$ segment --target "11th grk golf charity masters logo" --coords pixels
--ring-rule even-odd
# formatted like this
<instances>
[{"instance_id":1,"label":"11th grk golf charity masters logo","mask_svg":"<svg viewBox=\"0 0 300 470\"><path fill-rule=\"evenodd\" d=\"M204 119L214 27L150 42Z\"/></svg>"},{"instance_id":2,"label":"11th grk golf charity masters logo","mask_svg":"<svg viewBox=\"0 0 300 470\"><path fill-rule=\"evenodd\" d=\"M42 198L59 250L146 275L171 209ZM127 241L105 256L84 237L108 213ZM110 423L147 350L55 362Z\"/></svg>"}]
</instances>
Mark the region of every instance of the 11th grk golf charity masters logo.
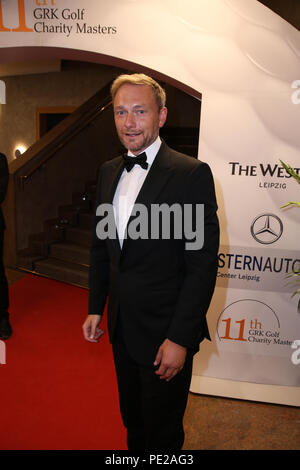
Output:
<instances>
[{"instance_id":1,"label":"11th grk golf charity masters logo","mask_svg":"<svg viewBox=\"0 0 300 470\"><path fill-rule=\"evenodd\" d=\"M276 349L276 355L289 357L294 365L300 365L300 340L288 337L282 337L280 321L274 309L269 305L256 299L242 299L231 303L226 307L220 315L217 322L217 339L222 344L222 348L228 350L252 354L271 355L270 351Z\"/></svg>"},{"instance_id":2,"label":"11th grk golf charity masters logo","mask_svg":"<svg viewBox=\"0 0 300 470\"><path fill-rule=\"evenodd\" d=\"M22 33L55 34L63 34L68 38L72 33L79 34L97 34L103 36L111 36L117 34L117 26L111 25L89 23L88 18L88 11L84 8L67 8L63 6L64 0L30 0L8 0L0 0L0 32ZM16 24L9 24L7 18L9 13L12 13L12 7Z\"/></svg>"}]
</instances>

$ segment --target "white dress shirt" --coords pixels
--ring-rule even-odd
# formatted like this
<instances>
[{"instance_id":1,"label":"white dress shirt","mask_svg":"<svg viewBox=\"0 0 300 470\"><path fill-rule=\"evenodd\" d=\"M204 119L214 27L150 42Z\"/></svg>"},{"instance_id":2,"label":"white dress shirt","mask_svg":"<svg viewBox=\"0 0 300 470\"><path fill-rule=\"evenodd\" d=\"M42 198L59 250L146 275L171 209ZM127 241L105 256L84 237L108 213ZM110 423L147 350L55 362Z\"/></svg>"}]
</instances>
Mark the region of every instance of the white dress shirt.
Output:
<instances>
[{"instance_id":1,"label":"white dress shirt","mask_svg":"<svg viewBox=\"0 0 300 470\"><path fill-rule=\"evenodd\" d=\"M136 164L129 172L124 168L117 186L113 200L113 206L117 230L121 248L123 244L126 227L136 199L161 145L161 140L159 136L145 151L147 158L148 168L144 169L139 165ZM128 152L128 156L135 158L136 156L129 151Z\"/></svg>"}]
</instances>

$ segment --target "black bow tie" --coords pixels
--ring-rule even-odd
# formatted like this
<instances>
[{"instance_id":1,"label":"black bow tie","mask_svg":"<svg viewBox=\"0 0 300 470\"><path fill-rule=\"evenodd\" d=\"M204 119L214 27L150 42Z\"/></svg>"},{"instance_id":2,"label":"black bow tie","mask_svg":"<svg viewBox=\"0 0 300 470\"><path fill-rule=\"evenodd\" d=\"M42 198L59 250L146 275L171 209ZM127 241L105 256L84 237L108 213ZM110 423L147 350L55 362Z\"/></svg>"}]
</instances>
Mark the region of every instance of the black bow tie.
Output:
<instances>
[{"instance_id":1,"label":"black bow tie","mask_svg":"<svg viewBox=\"0 0 300 470\"><path fill-rule=\"evenodd\" d=\"M131 170L135 164L136 164L140 165L143 169L147 169L148 168L147 157L145 152L142 153L136 157L131 157L125 154L123 156L125 168L126 168L127 172L131 171Z\"/></svg>"}]
</instances>

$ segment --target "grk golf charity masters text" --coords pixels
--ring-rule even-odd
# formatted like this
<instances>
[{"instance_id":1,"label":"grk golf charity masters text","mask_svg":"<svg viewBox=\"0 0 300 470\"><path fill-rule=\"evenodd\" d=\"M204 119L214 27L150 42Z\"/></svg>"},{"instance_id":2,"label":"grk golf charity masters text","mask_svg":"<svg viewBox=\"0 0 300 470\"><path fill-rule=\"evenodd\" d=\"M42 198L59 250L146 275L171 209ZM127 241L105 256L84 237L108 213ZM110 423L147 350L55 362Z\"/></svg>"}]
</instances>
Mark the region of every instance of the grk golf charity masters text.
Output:
<instances>
[{"instance_id":1,"label":"grk golf charity masters text","mask_svg":"<svg viewBox=\"0 0 300 470\"><path fill-rule=\"evenodd\" d=\"M56 8L37 8L33 10L34 19L43 21L34 22L34 31L38 33L64 33L68 38L73 30L73 26L75 26L75 33L92 34L112 35L117 33L117 28L114 26L108 26L99 24L95 25L90 25L85 22L78 23L78 21L85 21L86 9L80 9L72 10L69 8L60 9ZM67 23L61 22L57 23L55 20L65 20ZM71 21L76 22L75 25L70 24Z\"/></svg>"}]
</instances>

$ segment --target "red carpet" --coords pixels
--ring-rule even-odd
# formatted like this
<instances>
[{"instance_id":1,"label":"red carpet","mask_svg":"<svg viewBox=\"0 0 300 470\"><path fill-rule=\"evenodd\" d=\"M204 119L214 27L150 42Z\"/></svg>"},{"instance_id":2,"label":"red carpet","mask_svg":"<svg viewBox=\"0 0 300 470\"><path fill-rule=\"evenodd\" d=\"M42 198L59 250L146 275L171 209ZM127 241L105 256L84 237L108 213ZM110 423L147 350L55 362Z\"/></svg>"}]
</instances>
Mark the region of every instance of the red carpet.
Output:
<instances>
[{"instance_id":1,"label":"red carpet","mask_svg":"<svg viewBox=\"0 0 300 470\"><path fill-rule=\"evenodd\" d=\"M119 450L126 449L125 432L119 412L116 381L111 349L109 343L106 325L102 326L106 333L100 339L99 343L89 343L83 339L81 327L87 313L88 291L44 278L28 275L10 287L10 306L11 321L14 332L12 337L6 341L6 364L0 364L0 450L79 449L88 450L92 449Z\"/></svg>"}]
</instances>

